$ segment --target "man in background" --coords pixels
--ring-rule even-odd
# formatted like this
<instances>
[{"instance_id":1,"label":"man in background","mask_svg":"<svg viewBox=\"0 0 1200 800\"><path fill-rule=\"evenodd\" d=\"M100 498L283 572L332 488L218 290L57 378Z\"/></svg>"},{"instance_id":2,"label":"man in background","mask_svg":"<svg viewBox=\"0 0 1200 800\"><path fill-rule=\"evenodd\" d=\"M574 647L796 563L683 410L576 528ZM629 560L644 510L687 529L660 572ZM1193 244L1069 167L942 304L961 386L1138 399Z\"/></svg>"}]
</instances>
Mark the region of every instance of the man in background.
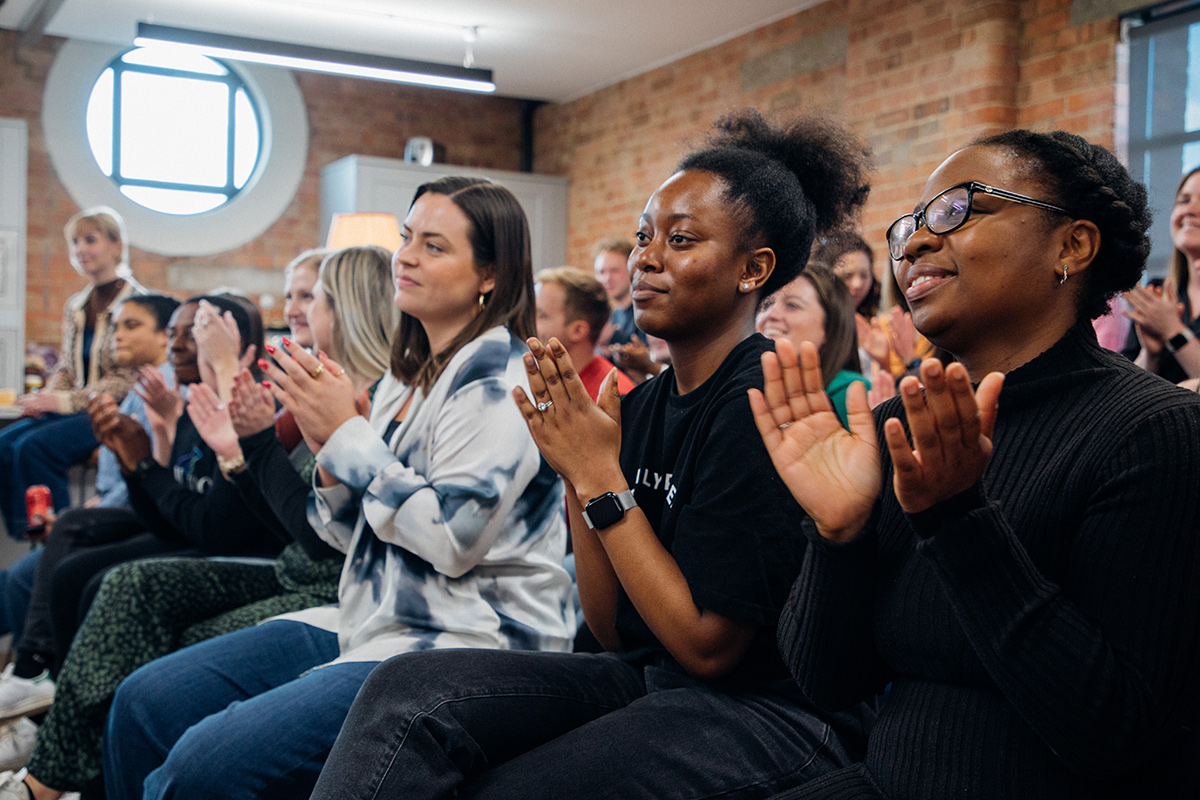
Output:
<instances>
[{"instance_id":1,"label":"man in background","mask_svg":"<svg viewBox=\"0 0 1200 800\"><path fill-rule=\"evenodd\" d=\"M607 324L598 334L598 345L602 354L609 357L611 345L625 345L630 343L636 334L644 343L645 337L637 328L634 321L628 260L633 247L628 240L614 238L601 241L594 249L594 270L596 278L603 286L612 307Z\"/></svg>"},{"instance_id":2,"label":"man in background","mask_svg":"<svg viewBox=\"0 0 1200 800\"><path fill-rule=\"evenodd\" d=\"M595 353L597 341L609 318L610 308L606 287L583 271L570 267L561 267L542 271L536 275L537 336L545 345L551 337L557 337L566 349L590 395L596 400L604 379L615 366L604 357ZM618 371L617 382L619 393L624 394L636 384L622 372ZM626 297L630 293L626 277Z\"/></svg>"}]
</instances>

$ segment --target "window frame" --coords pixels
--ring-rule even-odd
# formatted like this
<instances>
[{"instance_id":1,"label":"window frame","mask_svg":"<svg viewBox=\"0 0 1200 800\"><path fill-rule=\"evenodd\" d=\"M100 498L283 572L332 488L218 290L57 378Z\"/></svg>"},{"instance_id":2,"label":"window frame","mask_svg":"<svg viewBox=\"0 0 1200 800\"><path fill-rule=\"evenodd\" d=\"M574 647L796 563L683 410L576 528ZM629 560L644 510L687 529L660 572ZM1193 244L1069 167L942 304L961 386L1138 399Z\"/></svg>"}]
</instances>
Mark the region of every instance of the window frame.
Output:
<instances>
[{"instance_id":1,"label":"window frame","mask_svg":"<svg viewBox=\"0 0 1200 800\"><path fill-rule=\"evenodd\" d=\"M1180 177L1188 170L1200 164L1200 159L1190 165L1182 163L1184 147L1190 144L1200 147L1200 129L1186 132L1187 84L1186 79L1188 54L1185 46L1182 65L1168 53L1159 52L1154 37L1167 32L1187 29L1200 22L1200 6L1194 5L1164 17L1152 18L1152 9L1126 18L1126 44L1128 48L1128 65L1127 162L1132 177L1146 185L1150 194L1150 204L1155 217L1150 236L1154 247L1147 264L1146 279L1165 277L1173 257L1168 221L1174 202L1174 191ZM1158 72L1171 73L1174 66L1174 75L1184 75L1183 90L1166 102L1155 103L1152 80ZM1177 125L1170 119L1170 115L1179 115ZM1193 89L1200 95L1200 85ZM1171 157L1178 152L1177 162ZM1176 162L1178 169L1169 166Z\"/></svg>"},{"instance_id":2,"label":"window frame","mask_svg":"<svg viewBox=\"0 0 1200 800\"><path fill-rule=\"evenodd\" d=\"M261 147L257 164L239 193L213 210L191 215L170 214L144 207L124 195L115 181L101 170L93 155L86 128L86 112L92 89L104 70L132 47L71 40L66 41L55 57L44 90L42 117L46 148L60 180L77 206L108 205L124 216L131 246L169 256L202 256L234 250L258 237L272 225L294 200L306 167L309 133L307 110L295 79L290 70L237 62L220 62L238 74L258 111Z\"/></svg>"}]
</instances>

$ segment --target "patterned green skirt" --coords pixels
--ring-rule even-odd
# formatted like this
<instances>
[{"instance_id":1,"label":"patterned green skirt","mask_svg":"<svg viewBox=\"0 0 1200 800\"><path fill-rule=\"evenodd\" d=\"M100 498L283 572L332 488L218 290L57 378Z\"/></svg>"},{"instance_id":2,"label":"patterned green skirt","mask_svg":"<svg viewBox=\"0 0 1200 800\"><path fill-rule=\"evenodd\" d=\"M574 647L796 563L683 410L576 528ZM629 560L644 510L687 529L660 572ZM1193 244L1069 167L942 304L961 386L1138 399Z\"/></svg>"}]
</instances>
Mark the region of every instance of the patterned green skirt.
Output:
<instances>
[{"instance_id":1,"label":"patterned green skirt","mask_svg":"<svg viewBox=\"0 0 1200 800\"><path fill-rule=\"evenodd\" d=\"M94 788L101 777L102 734L109 706L120 682L140 666L194 643L253 625L276 615L336 601L341 557L312 562L298 544L291 544L271 566L190 558L147 559L120 565L109 572L71 646L58 678L55 700L38 733L37 746L28 767L30 774L46 785L62 791L84 791Z\"/></svg>"}]
</instances>

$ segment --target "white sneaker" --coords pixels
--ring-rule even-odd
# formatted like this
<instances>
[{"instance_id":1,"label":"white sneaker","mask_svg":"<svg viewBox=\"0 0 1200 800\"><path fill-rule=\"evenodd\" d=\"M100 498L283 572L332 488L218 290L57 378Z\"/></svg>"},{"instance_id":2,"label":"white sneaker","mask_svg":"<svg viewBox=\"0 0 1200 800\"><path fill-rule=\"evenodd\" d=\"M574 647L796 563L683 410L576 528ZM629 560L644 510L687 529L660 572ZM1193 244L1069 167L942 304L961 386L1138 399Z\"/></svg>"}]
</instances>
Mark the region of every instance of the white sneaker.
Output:
<instances>
[{"instance_id":1,"label":"white sneaker","mask_svg":"<svg viewBox=\"0 0 1200 800\"><path fill-rule=\"evenodd\" d=\"M24 768L15 773L11 772L0 773L0 800L33 800L32 793L28 786L24 783L23 779L26 773Z\"/></svg>"},{"instance_id":2,"label":"white sneaker","mask_svg":"<svg viewBox=\"0 0 1200 800\"><path fill-rule=\"evenodd\" d=\"M24 766L32 754L36 744L38 726L26 717L22 717L16 720L0 725L0 769L9 770L15 770Z\"/></svg>"},{"instance_id":3,"label":"white sneaker","mask_svg":"<svg viewBox=\"0 0 1200 800\"><path fill-rule=\"evenodd\" d=\"M0 675L0 721L39 713L48 709L53 702L55 691L55 684L45 669L40 676L31 679L18 677L12 674L14 665L9 664ZM1 794L0 800L4 800Z\"/></svg>"}]
</instances>

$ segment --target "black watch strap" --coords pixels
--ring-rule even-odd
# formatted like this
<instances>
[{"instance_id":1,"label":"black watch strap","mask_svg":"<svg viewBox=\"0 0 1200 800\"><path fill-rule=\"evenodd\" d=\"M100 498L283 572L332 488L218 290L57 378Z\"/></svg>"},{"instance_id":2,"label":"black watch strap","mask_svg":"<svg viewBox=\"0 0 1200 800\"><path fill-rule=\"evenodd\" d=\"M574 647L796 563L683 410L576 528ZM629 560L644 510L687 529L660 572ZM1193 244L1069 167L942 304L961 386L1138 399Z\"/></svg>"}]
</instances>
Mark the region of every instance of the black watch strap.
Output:
<instances>
[{"instance_id":1,"label":"black watch strap","mask_svg":"<svg viewBox=\"0 0 1200 800\"><path fill-rule=\"evenodd\" d=\"M1180 332L1166 341L1166 347L1169 352L1173 353L1185 346L1191 341L1196 338L1196 334L1189 328L1185 328Z\"/></svg>"}]
</instances>

